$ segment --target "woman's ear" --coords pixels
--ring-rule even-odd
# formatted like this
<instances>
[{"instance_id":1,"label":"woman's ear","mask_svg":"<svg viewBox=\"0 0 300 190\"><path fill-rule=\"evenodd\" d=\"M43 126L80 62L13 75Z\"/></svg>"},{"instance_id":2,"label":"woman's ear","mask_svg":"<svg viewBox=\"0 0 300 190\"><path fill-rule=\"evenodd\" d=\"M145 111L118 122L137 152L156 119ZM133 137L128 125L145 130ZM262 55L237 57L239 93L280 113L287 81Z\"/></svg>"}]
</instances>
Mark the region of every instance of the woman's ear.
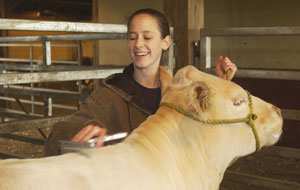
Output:
<instances>
[{"instance_id":1,"label":"woman's ear","mask_svg":"<svg viewBox=\"0 0 300 190\"><path fill-rule=\"evenodd\" d=\"M172 71L165 66L160 66L159 71L159 75L160 73L159 78L160 76L161 90L163 94L164 91L171 82L173 78Z\"/></svg>"},{"instance_id":2,"label":"woman's ear","mask_svg":"<svg viewBox=\"0 0 300 190\"><path fill-rule=\"evenodd\" d=\"M171 44L171 37L172 36L168 35L163 39L163 43L162 48L163 50L167 50Z\"/></svg>"}]
</instances>

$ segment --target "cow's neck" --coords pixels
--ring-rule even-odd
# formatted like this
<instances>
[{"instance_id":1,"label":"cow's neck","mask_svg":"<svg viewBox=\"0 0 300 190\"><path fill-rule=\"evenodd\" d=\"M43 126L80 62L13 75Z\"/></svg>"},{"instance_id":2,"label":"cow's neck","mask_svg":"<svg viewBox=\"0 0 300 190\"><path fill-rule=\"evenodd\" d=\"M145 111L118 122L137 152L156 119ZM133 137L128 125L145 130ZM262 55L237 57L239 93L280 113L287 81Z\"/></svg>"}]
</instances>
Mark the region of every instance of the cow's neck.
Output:
<instances>
[{"instance_id":1,"label":"cow's neck","mask_svg":"<svg viewBox=\"0 0 300 190\"><path fill-rule=\"evenodd\" d=\"M255 151L255 138L252 132L250 127L245 123L239 123L237 124L227 124L222 126L218 125L212 126L205 126L203 134L203 141L204 141L208 156L212 163L215 163L215 165L220 174L224 174L227 167L237 158L247 155Z\"/></svg>"},{"instance_id":2,"label":"cow's neck","mask_svg":"<svg viewBox=\"0 0 300 190\"><path fill-rule=\"evenodd\" d=\"M238 139L226 139L224 135L228 137L229 131L226 132L225 128L220 131L219 127L211 126L207 126L185 117L174 110L170 110L167 108L160 108L155 115L149 117L132 135L127 141L132 141L139 147L143 147L139 151L144 152L145 157L149 158L149 162L153 162L153 165L163 171L171 175L173 174L177 175L178 182L181 179L190 184L196 183L201 179L207 179L205 188L212 189L217 188L222 179L224 173L230 162L237 156L241 156L240 146L245 146L240 144L235 147L235 141ZM214 181L209 181L211 179Z\"/></svg>"}]
</instances>

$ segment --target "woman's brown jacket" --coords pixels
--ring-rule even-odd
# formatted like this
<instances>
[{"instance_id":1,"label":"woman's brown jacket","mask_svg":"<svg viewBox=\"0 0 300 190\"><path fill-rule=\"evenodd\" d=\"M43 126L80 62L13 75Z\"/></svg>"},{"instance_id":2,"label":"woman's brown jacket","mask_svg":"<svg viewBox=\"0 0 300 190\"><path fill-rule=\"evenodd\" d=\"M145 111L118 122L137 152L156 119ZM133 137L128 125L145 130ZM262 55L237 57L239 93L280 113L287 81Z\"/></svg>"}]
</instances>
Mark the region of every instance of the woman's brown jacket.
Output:
<instances>
[{"instance_id":1,"label":"woman's brown jacket","mask_svg":"<svg viewBox=\"0 0 300 190\"><path fill-rule=\"evenodd\" d=\"M150 109L144 104L143 96L137 92L138 88L135 88L135 82L133 78L133 65L131 64L124 69L123 73L114 74L104 79L102 85L89 96L80 106L80 110L71 115L71 121L60 122L55 124L45 144L45 156L55 155L59 154L59 140L69 140L86 125L91 124L96 124L107 129L107 133L110 134L124 131L129 132L138 127L140 123L146 120L146 119L151 113Z\"/></svg>"}]
</instances>

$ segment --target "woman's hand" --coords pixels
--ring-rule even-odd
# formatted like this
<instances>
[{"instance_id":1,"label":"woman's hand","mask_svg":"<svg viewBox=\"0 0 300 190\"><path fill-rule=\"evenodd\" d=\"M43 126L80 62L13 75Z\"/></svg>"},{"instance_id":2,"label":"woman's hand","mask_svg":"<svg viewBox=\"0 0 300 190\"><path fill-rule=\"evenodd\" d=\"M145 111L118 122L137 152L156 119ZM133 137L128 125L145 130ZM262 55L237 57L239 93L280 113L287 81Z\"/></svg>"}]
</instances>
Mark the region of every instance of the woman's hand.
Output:
<instances>
[{"instance_id":1,"label":"woman's hand","mask_svg":"<svg viewBox=\"0 0 300 190\"><path fill-rule=\"evenodd\" d=\"M106 129L96 125L87 125L78 132L71 140L77 142L86 142L90 139L94 137L97 137L98 139L96 145L96 147L102 147L104 143L104 138L106 134L107 130Z\"/></svg>"},{"instance_id":2,"label":"woman's hand","mask_svg":"<svg viewBox=\"0 0 300 190\"><path fill-rule=\"evenodd\" d=\"M227 71L230 70L231 70L230 75L228 79L231 80L236 72L237 71L237 67L233 62L232 64L231 60L227 57L220 56L217 63L216 68L217 74L219 77L224 79L227 80Z\"/></svg>"}]
</instances>

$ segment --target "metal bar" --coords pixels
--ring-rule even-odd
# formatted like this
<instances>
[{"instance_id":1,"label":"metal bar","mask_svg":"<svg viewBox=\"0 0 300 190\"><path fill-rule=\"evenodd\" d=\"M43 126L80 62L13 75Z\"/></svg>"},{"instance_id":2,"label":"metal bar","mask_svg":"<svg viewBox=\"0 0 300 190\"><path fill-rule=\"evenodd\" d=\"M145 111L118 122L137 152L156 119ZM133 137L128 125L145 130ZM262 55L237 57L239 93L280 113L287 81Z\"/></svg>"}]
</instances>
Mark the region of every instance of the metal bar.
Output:
<instances>
[{"instance_id":1,"label":"metal bar","mask_svg":"<svg viewBox=\"0 0 300 190\"><path fill-rule=\"evenodd\" d=\"M49 97L48 100L48 112L47 116L52 116L53 114L53 104L52 97Z\"/></svg>"},{"instance_id":2,"label":"metal bar","mask_svg":"<svg viewBox=\"0 0 300 190\"><path fill-rule=\"evenodd\" d=\"M20 44L4 43L0 43L0 47L42 47L42 44ZM55 47L76 47L76 45L74 44L53 44L50 46ZM0 39L4 38L5 37L0 37ZM17 38L15 37L9 37L12 38ZM22 37L24 37L23 35Z\"/></svg>"},{"instance_id":3,"label":"metal bar","mask_svg":"<svg viewBox=\"0 0 300 190\"><path fill-rule=\"evenodd\" d=\"M33 47L31 44L30 49L30 65L33 65L33 61L32 61L34 56ZM34 113L35 113L35 108L33 102L34 104L34 101L35 97L33 96L29 97L31 98L31 112ZM30 83L30 87L33 88L34 87L34 83ZM31 70L30 72L32 72Z\"/></svg>"},{"instance_id":4,"label":"metal bar","mask_svg":"<svg viewBox=\"0 0 300 190\"><path fill-rule=\"evenodd\" d=\"M29 62L30 60L31 59L21 59L7 58L0 58L0 61L13 62ZM31 60L33 62L39 62L42 60Z\"/></svg>"},{"instance_id":5,"label":"metal bar","mask_svg":"<svg viewBox=\"0 0 300 190\"><path fill-rule=\"evenodd\" d=\"M242 27L238 28L227 28L207 29L201 29L200 32L201 36L215 36L213 37L220 36L291 36L300 35L300 27Z\"/></svg>"},{"instance_id":6,"label":"metal bar","mask_svg":"<svg viewBox=\"0 0 300 190\"><path fill-rule=\"evenodd\" d=\"M48 98L47 97L43 97L44 103L43 108L45 118L47 115L48 117Z\"/></svg>"},{"instance_id":7,"label":"metal bar","mask_svg":"<svg viewBox=\"0 0 300 190\"><path fill-rule=\"evenodd\" d=\"M44 40L47 41L67 41L84 40L110 40L125 39L127 38L127 34L125 33L97 33L95 34L78 34L60 35L56 35L36 36L24 36L4 37L0 37L0 42L35 42ZM26 46L26 44L23 44L23 46ZM55 45L58 46L58 45L59 44Z\"/></svg>"},{"instance_id":8,"label":"metal bar","mask_svg":"<svg viewBox=\"0 0 300 190\"><path fill-rule=\"evenodd\" d=\"M0 42L31 42L42 41L42 36L16 36L12 37L0 37ZM25 44L24 45L25 47Z\"/></svg>"},{"instance_id":9,"label":"metal bar","mask_svg":"<svg viewBox=\"0 0 300 190\"><path fill-rule=\"evenodd\" d=\"M30 46L35 47L41 47L41 44L19 44L5 43L0 43L0 47L32 47ZM5 37L0 37L0 39L1 39ZM12 37L10 38L14 38L16 37Z\"/></svg>"},{"instance_id":10,"label":"metal bar","mask_svg":"<svg viewBox=\"0 0 300 190\"><path fill-rule=\"evenodd\" d=\"M9 118L22 119L31 119L40 118L44 116L39 114L34 114L28 115L23 113L23 112L10 109L8 109L0 108L0 116L3 117Z\"/></svg>"},{"instance_id":11,"label":"metal bar","mask_svg":"<svg viewBox=\"0 0 300 190\"><path fill-rule=\"evenodd\" d=\"M47 66L51 65L51 42L49 41L44 40L42 41L43 49L43 65ZM52 114L51 104L52 100L49 96L45 96L43 97L44 103L44 116L51 116Z\"/></svg>"},{"instance_id":12,"label":"metal bar","mask_svg":"<svg viewBox=\"0 0 300 190\"><path fill-rule=\"evenodd\" d=\"M11 139L18 141L20 141L34 144L39 145L43 145L45 144L45 140L34 138L32 138L24 136L13 134L0 134L0 138L4 138ZM44 133L43 135L45 135Z\"/></svg>"},{"instance_id":13,"label":"metal bar","mask_svg":"<svg viewBox=\"0 0 300 190\"><path fill-rule=\"evenodd\" d=\"M83 100L89 96L88 94L78 94L78 92L67 91L48 89L35 88L31 89L30 87L18 87L15 85L9 85L9 88L0 88L0 93L3 93L11 95L21 95L36 96L40 96L45 97L49 96L57 98L64 98L68 97L68 99L78 100L79 99Z\"/></svg>"},{"instance_id":14,"label":"metal bar","mask_svg":"<svg viewBox=\"0 0 300 190\"><path fill-rule=\"evenodd\" d=\"M20 121L11 121L3 123L0 123L0 134L4 134L16 132L27 131L31 130L35 130L39 128L43 128L52 127L55 123L64 121L68 121L70 120L70 116L65 116L61 117L48 117L37 119L26 120Z\"/></svg>"},{"instance_id":15,"label":"metal bar","mask_svg":"<svg viewBox=\"0 0 300 190\"><path fill-rule=\"evenodd\" d=\"M31 30L38 31L53 31L74 32L91 32L112 33L126 33L127 31L127 27L126 25L114 24L110 24L88 23L69 22L53 21L44 21L32 20L10 19L2 19L4 18L0 19L0 30L28 30L33 31Z\"/></svg>"},{"instance_id":16,"label":"metal bar","mask_svg":"<svg viewBox=\"0 0 300 190\"><path fill-rule=\"evenodd\" d=\"M0 70L10 70L29 71L65 71L80 70L78 71L87 70L92 70L111 69L123 69L123 67L109 66L98 66L100 65L94 66L86 66L62 65L49 65L51 66L37 65L20 64L16 64L10 63L12 64L0 64ZM77 62L73 61L71 61L75 63Z\"/></svg>"},{"instance_id":17,"label":"metal bar","mask_svg":"<svg viewBox=\"0 0 300 190\"><path fill-rule=\"evenodd\" d=\"M25 111L21 111L13 109L4 108L0 108L0 111L6 113L4 112L10 113L14 113L22 115L24 115L36 118L37 116L38 118L43 116L44 115L38 114L34 114L30 113L32 114L26 113L23 112Z\"/></svg>"},{"instance_id":18,"label":"metal bar","mask_svg":"<svg viewBox=\"0 0 300 190\"><path fill-rule=\"evenodd\" d=\"M52 60L52 65L55 64L66 64L73 65L77 65L77 61L71 61L57 60Z\"/></svg>"},{"instance_id":19,"label":"metal bar","mask_svg":"<svg viewBox=\"0 0 300 190\"><path fill-rule=\"evenodd\" d=\"M92 64L93 66L100 65L101 65L99 57L99 42L95 40L93 40L92 45L92 55L93 59L92 60L93 63ZM100 85L99 81L98 79L94 79L93 82L95 86L94 85L94 89L99 87ZM94 1L96 0L92 0Z\"/></svg>"},{"instance_id":20,"label":"metal bar","mask_svg":"<svg viewBox=\"0 0 300 190\"><path fill-rule=\"evenodd\" d=\"M52 98L47 96L48 97L44 97L44 116L52 116Z\"/></svg>"},{"instance_id":21,"label":"metal bar","mask_svg":"<svg viewBox=\"0 0 300 190\"><path fill-rule=\"evenodd\" d=\"M53 44L52 42L51 46L54 47L76 47L76 45L74 44ZM47 40L50 41L52 40Z\"/></svg>"},{"instance_id":22,"label":"metal bar","mask_svg":"<svg viewBox=\"0 0 300 190\"><path fill-rule=\"evenodd\" d=\"M45 67L47 64L46 65L47 59L46 55L47 56L46 41L45 40L42 40L42 59L43 57L42 62Z\"/></svg>"},{"instance_id":23,"label":"metal bar","mask_svg":"<svg viewBox=\"0 0 300 190\"><path fill-rule=\"evenodd\" d=\"M46 51L46 55L45 53L46 57L46 65L48 66L52 64L51 59L51 42L50 41L46 41L45 43Z\"/></svg>"},{"instance_id":24,"label":"metal bar","mask_svg":"<svg viewBox=\"0 0 300 190\"><path fill-rule=\"evenodd\" d=\"M207 63L207 60L210 60L211 45L211 41L210 37L202 37L201 35L200 43L201 41L200 48L200 67L199 69L203 71L208 67L206 67Z\"/></svg>"},{"instance_id":25,"label":"metal bar","mask_svg":"<svg viewBox=\"0 0 300 190\"><path fill-rule=\"evenodd\" d=\"M28 62L30 61L38 63L42 61L40 60L35 60L25 59L21 59L5 58L0 58L0 61L13 62ZM54 64L54 63L58 64L56 63L63 64L72 64L74 65L78 63L75 61L68 61L60 60L56 60L51 62Z\"/></svg>"},{"instance_id":26,"label":"metal bar","mask_svg":"<svg viewBox=\"0 0 300 190\"><path fill-rule=\"evenodd\" d=\"M126 32L124 33L105 33L87 34L79 34L61 35L49 35L45 36L45 39L48 41L68 41L83 40L112 40L123 39L127 39L127 34Z\"/></svg>"},{"instance_id":27,"label":"metal bar","mask_svg":"<svg viewBox=\"0 0 300 190\"><path fill-rule=\"evenodd\" d=\"M168 67L171 72L174 73L175 65L174 49L174 43L175 42L171 41L171 44L168 51ZM171 32L172 39L174 39L174 29L172 26L170 29L170 34Z\"/></svg>"},{"instance_id":28,"label":"metal bar","mask_svg":"<svg viewBox=\"0 0 300 190\"><path fill-rule=\"evenodd\" d=\"M29 115L18 113L13 113L5 111L1 111L0 109L0 117L8 118L12 118L21 120L26 119L32 119L41 118L42 116L40 117Z\"/></svg>"},{"instance_id":29,"label":"metal bar","mask_svg":"<svg viewBox=\"0 0 300 190\"><path fill-rule=\"evenodd\" d=\"M22 74L18 73L10 74L1 74L0 81L0 85L7 84L23 84L27 83L46 82L67 81L79 80L94 79L99 79L104 78L112 74L117 73L121 73L122 69L107 69L103 70L97 70L75 71L71 71L73 72L68 71L54 72L32 73L26 73Z\"/></svg>"},{"instance_id":30,"label":"metal bar","mask_svg":"<svg viewBox=\"0 0 300 190\"><path fill-rule=\"evenodd\" d=\"M291 80L300 80L300 71L293 71L275 70L253 70L243 69L239 69L239 70L237 73L237 77L241 77L240 76L247 78L255 78L272 79Z\"/></svg>"},{"instance_id":31,"label":"metal bar","mask_svg":"<svg viewBox=\"0 0 300 190\"><path fill-rule=\"evenodd\" d=\"M270 147L265 147L261 149L259 153L262 153L277 156L288 158L291 158L300 159L300 149L286 147L274 146L268 146Z\"/></svg>"},{"instance_id":32,"label":"metal bar","mask_svg":"<svg viewBox=\"0 0 300 190\"><path fill-rule=\"evenodd\" d=\"M82 46L81 41L76 41L77 45L77 54L78 66L82 66ZM77 81L78 85L78 91L81 95L82 91L82 80L79 80ZM80 99L79 101L79 105L81 103Z\"/></svg>"},{"instance_id":33,"label":"metal bar","mask_svg":"<svg viewBox=\"0 0 300 190\"><path fill-rule=\"evenodd\" d=\"M265 186L265 188L277 190L283 190L281 189L288 190L299 190L300 188L300 184L298 183L280 180L264 177L251 175L237 172L233 171L227 170L224 176L223 182L228 180L240 183L250 184L252 185L259 186L262 190Z\"/></svg>"},{"instance_id":34,"label":"metal bar","mask_svg":"<svg viewBox=\"0 0 300 190\"><path fill-rule=\"evenodd\" d=\"M282 109L281 112L282 110L282 115L284 119L296 120L300 120L300 110L283 109Z\"/></svg>"},{"instance_id":35,"label":"metal bar","mask_svg":"<svg viewBox=\"0 0 300 190\"><path fill-rule=\"evenodd\" d=\"M270 79L291 80L300 80L300 71L281 70L264 70L246 69L239 69L235 75L235 77L246 78L251 78ZM215 74L215 68L211 68L209 69L205 69L204 71L211 74Z\"/></svg>"},{"instance_id":36,"label":"metal bar","mask_svg":"<svg viewBox=\"0 0 300 190\"><path fill-rule=\"evenodd\" d=\"M19 106L23 111L24 113L29 115L29 113L22 104L20 100L16 97L14 98Z\"/></svg>"},{"instance_id":37,"label":"metal bar","mask_svg":"<svg viewBox=\"0 0 300 190\"><path fill-rule=\"evenodd\" d=\"M174 73L175 66L174 53L174 46L173 42L171 42L171 46L169 47L168 56L168 67L171 72Z\"/></svg>"},{"instance_id":38,"label":"metal bar","mask_svg":"<svg viewBox=\"0 0 300 190\"><path fill-rule=\"evenodd\" d=\"M43 102L36 101L32 102L31 100L21 99L19 99L20 102L26 104L32 104L40 106L43 106ZM58 104L53 104L53 107L57 108L66 109L73 110L77 110L77 107L73 106L70 106ZM14 98L6 97L1 97L0 95L0 100L11 101L13 101L14 103L15 99Z\"/></svg>"},{"instance_id":39,"label":"metal bar","mask_svg":"<svg viewBox=\"0 0 300 190\"><path fill-rule=\"evenodd\" d=\"M205 45L206 57L205 57L206 59L205 64L205 68L211 68L211 37L206 37L206 45L205 43L206 47Z\"/></svg>"}]
</instances>

